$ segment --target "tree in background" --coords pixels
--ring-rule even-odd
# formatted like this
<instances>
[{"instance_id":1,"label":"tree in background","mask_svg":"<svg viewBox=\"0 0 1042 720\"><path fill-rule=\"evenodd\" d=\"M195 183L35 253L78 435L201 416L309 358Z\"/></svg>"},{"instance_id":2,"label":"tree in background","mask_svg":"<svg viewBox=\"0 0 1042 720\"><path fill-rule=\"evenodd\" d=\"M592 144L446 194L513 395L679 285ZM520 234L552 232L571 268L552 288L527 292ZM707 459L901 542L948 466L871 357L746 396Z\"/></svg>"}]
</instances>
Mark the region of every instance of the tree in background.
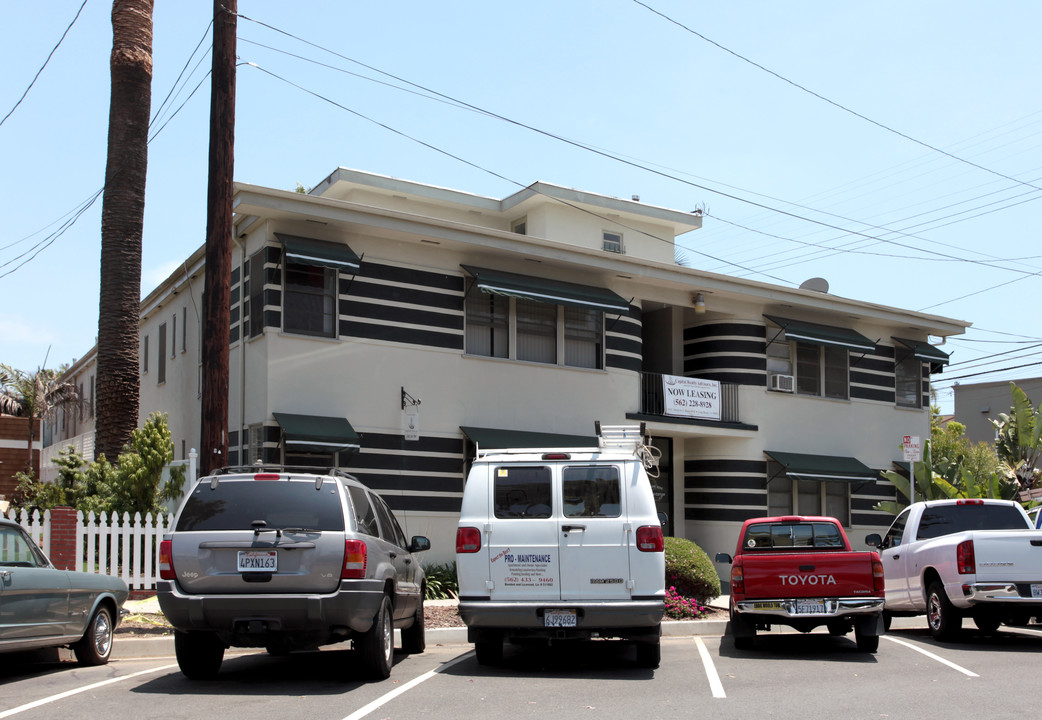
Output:
<instances>
[{"instance_id":1,"label":"tree in background","mask_svg":"<svg viewBox=\"0 0 1042 720\"><path fill-rule=\"evenodd\" d=\"M111 92L106 171L102 211L99 322L97 350L96 454L116 458L136 427L139 408L139 336L141 259L147 164L147 150L152 78L153 0L114 0L112 10L113 46L110 58Z\"/></svg>"},{"instance_id":2,"label":"tree in background","mask_svg":"<svg viewBox=\"0 0 1042 720\"><path fill-rule=\"evenodd\" d=\"M993 419L989 420L996 428L997 434L995 447L1004 472L1011 483L1015 483L1019 491L1028 491L1042 486L1042 420L1024 391L1015 384L1010 382L1013 404L1008 414L1001 413L998 420Z\"/></svg>"},{"instance_id":3,"label":"tree in background","mask_svg":"<svg viewBox=\"0 0 1042 720\"><path fill-rule=\"evenodd\" d=\"M34 421L52 417L54 412L60 409L78 408L81 401L80 395L75 385L61 379L66 368L56 370L40 367L33 373L27 373L4 364L0 364L0 413L29 418L25 473L32 475L33 431Z\"/></svg>"}]
</instances>

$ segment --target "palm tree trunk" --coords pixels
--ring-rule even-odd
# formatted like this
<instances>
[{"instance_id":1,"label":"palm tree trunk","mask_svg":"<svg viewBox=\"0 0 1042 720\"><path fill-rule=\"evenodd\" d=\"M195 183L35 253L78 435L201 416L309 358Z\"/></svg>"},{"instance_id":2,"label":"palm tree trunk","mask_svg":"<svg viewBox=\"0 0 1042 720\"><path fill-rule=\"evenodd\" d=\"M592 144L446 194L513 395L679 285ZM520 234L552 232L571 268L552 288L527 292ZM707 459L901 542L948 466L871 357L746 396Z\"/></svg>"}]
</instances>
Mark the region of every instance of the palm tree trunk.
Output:
<instances>
[{"instance_id":1,"label":"palm tree trunk","mask_svg":"<svg viewBox=\"0 0 1042 720\"><path fill-rule=\"evenodd\" d=\"M119 453L137 427L139 404L139 332L141 253L147 165L147 145L151 95L152 63L152 0L114 0L112 13L113 47L110 61L111 91L107 162L102 217L102 237L97 372L96 455L104 454L112 463L118 461Z\"/></svg>"}]
</instances>

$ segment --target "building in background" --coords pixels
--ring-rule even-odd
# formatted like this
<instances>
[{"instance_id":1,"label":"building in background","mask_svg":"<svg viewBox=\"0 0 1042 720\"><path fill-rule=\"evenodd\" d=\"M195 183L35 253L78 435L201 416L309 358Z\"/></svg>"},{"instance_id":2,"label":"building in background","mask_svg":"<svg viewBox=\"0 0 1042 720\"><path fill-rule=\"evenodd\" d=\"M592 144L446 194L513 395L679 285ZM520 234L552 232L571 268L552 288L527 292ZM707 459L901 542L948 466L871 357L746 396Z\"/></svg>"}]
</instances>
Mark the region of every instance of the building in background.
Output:
<instances>
[{"instance_id":1,"label":"building in background","mask_svg":"<svg viewBox=\"0 0 1042 720\"><path fill-rule=\"evenodd\" d=\"M594 424L644 423L661 458L655 493L670 534L691 538L713 555L732 549L741 520L767 513L834 514L850 530L879 530L892 518L871 508L896 492L880 475L902 459L902 435L929 436L929 380L948 360L929 340L963 333L967 323L887 306L883 282L879 304L831 296L820 279L796 289L687 268L675 262L675 238L699 230L702 216L538 182L502 200L340 168L307 194L237 185L231 297L229 464L284 463L343 467L385 497L410 534L429 535L434 545L426 561L450 561L465 474L476 450L510 446L572 446L594 442ZM200 313L205 267L202 247L141 303L141 414L167 412L179 460L199 445L200 427ZM93 386L92 352L69 371L85 388ZM55 427L49 453L75 438ZM92 433L91 418L77 426L80 435Z\"/></svg>"},{"instance_id":2,"label":"building in background","mask_svg":"<svg viewBox=\"0 0 1042 720\"><path fill-rule=\"evenodd\" d=\"M1042 378L1037 377L1010 381L1001 381L965 384L954 383L954 419L966 426L966 436L973 442L995 442L995 427L989 420L998 418L1000 413L1008 414L1013 403L1010 384L1013 383L1023 390L1036 408L1042 400Z\"/></svg>"}]
</instances>

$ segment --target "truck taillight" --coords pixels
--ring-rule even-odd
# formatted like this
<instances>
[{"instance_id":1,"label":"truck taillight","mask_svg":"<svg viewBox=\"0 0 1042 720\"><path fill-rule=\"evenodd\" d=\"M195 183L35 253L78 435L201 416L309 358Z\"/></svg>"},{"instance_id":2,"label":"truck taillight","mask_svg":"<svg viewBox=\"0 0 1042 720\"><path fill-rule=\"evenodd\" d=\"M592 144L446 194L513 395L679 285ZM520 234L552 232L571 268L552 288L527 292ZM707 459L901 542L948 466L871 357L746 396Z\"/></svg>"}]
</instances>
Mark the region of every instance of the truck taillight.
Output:
<instances>
[{"instance_id":1,"label":"truck taillight","mask_svg":"<svg viewBox=\"0 0 1042 720\"><path fill-rule=\"evenodd\" d=\"M740 595L744 594L744 578L743 569L740 561L736 561L732 566L730 578L730 585L731 583L730 593L733 595L737 594Z\"/></svg>"},{"instance_id":2,"label":"truck taillight","mask_svg":"<svg viewBox=\"0 0 1042 720\"><path fill-rule=\"evenodd\" d=\"M457 530L456 543L456 553L477 553L481 548L481 532L478 528L472 527L459 527Z\"/></svg>"},{"instance_id":3,"label":"truck taillight","mask_svg":"<svg viewBox=\"0 0 1042 720\"><path fill-rule=\"evenodd\" d=\"M364 541L349 539L345 541L345 552L344 561L341 574L341 579L361 579L365 577L367 562L367 548Z\"/></svg>"},{"instance_id":4,"label":"truck taillight","mask_svg":"<svg viewBox=\"0 0 1042 720\"><path fill-rule=\"evenodd\" d=\"M167 580L175 580L176 578L172 562L172 541L168 540L164 540L160 542L159 557L159 569L160 579Z\"/></svg>"},{"instance_id":5,"label":"truck taillight","mask_svg":"<svg viewBox=\"0 0 1042 720\"><path fill-rule=\"evenodd\" d=\"M642 526L637 529L636 536L637 547L640 552L664 552L664 540L661 526Z\"/></svg>"},{"instance_id":6,"label":"truck taillight","mask_svg":"<svg viewBox=\"0 0 1042 720\"><path fill-rule=\"evenodd\" d=\"M884 573L883 566L880 559L877 557L872 560L873 580L873 590L877 593L884 593L885 591Z\"/></svg>"},{"instance_id":7,"label":"truck taillight","mask_svg":"<svg viewBox=\"0 0 1042 720\"><path fill-rule=\"evenodd\" d=\"M975 574L975 557L973 540L967 540L960 543L957 547L957 565L959 574Z\"/></svg>"}]
</instances>

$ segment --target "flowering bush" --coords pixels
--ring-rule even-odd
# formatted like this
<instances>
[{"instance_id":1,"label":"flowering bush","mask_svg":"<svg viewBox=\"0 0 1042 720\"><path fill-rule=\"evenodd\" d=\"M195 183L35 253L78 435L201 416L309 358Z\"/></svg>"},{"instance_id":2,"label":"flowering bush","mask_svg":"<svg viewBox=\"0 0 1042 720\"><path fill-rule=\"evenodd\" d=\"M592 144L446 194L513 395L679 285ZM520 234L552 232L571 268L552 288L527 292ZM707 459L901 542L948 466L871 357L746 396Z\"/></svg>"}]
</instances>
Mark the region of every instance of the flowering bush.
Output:
<instances>
[{"instance_id":1,"label":"flowering bush","mask_svg":"<svg viewBox=\"0 0 1042 720\"><path fill-rule=\"evenodd\" d=\"M703 605L714 598L719 596L721 591L720 580L712 562L703 550L693 542L684 538L666 537L664 543L666 574L666 586L674 586L679 596L696 599Z\"/></svg>"},{"instance_id":2,"label":"flowering bush","mask_svg":"<svg viewBox=\"0 0 1042 720\"><path fill-rule=\"evenodd\" d=\"M696 619L704 617L709 613L708 609L693 598L687 598L679 594L674 586L671 586L667 589L665 601L665 613L667 617L678 620L691 619Z\"/></svg>"}]
</instances>

